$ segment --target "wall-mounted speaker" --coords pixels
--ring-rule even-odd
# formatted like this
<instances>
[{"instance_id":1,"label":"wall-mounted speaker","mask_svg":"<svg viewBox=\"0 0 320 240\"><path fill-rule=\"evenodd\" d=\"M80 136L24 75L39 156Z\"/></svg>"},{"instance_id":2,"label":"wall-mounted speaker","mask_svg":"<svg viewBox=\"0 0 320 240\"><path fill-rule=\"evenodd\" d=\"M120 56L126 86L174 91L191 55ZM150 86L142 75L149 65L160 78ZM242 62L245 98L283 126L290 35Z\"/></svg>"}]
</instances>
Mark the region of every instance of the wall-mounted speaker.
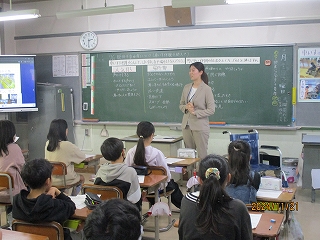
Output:
<instances>
[{"instance_id":1,"label":"wall-mounted speaker","mask_svg":"<svg viewBox=\"0 0 320 240\"><path fill-rule=\"evenodd\" d=\"M172 27L179 26L189 26L194 25L194 17L195 19L194 12L194 7L174 8L171 7L173 6L164 6L165 17L166 21L166 26Z\"/></svg>"}]
</instances>

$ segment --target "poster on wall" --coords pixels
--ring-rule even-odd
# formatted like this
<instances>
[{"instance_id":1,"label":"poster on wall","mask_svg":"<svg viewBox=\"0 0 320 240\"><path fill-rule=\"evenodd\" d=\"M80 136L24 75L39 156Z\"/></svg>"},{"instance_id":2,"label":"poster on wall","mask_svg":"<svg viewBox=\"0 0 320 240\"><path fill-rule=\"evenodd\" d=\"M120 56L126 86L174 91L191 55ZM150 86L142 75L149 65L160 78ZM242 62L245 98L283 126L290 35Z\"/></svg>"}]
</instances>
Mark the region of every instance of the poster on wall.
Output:
<instances>
[{"instance_id":1,"label":"poster on wall","mask_svg":"<svg viewBox=\"0 0 320 240\"><path fill-rule=\"evenodd\" d=\"M301 102L320 102L320 47L316 47L312 48L300 48L298 52L298 65L299 63L298 70L298 100Z\"/></svg>"}]
</instances>

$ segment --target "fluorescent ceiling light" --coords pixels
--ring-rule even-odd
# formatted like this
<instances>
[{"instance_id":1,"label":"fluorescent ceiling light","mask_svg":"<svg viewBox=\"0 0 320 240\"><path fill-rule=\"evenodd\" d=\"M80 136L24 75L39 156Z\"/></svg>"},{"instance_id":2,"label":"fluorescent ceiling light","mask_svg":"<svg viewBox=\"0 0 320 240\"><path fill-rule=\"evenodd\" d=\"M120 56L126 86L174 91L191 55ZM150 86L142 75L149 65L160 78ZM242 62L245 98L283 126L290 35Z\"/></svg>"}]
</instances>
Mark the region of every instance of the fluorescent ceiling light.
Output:
<instances>
[{"instance_id":1,"label":"fluorescent ceiling light","mask_svg":"<svg viewBox=\"0 0 320 240\"><path fill-rule=\"evenodd\" d=\"M172 7L175 8L189 7L198 6L218 5L222 5L226 4L226 0L172 0Z\"/></svg>"},{"instance_id":2,"label":"fluorescent ceiling light","mask_svg":"<svg viewBox=\"0 0 320 240\"><path fill-rule=\"evenodd\" d=\"M12 9L12 4L11 0L10 1L10 10L6 12L0 12L0 21L6 21L15 20L28 19L37 18L41 16L38 9L33 9L14 11Z\"/></svg>"},{"instance_id":3,"label":"fluorescent ceiling light","mask_svg":"<svg viewBox=\"0 0 320 240\"><path fill-rule=\"evenodd\" d=\"M111 6L98 8L84 9L69 11L62 12L58 12L56 13L56 17L59 19L76 17L91 16L97 15L110 14L128 12L133 12L134 10L134 5L132 4L127 4L129 5L125 5Z\"/></svg>"}]
</instances>

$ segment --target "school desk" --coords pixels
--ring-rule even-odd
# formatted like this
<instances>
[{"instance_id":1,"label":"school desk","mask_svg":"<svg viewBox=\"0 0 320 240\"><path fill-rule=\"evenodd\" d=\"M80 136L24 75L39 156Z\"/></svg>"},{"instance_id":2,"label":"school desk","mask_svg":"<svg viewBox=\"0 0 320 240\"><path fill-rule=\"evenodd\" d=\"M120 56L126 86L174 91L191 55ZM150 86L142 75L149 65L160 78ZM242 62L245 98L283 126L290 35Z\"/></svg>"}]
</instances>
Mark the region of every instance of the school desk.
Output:
<instances>
[{"instance_id":1,"label":"school desk","mask_svg":"<svg viewBox=\"0 0 320 240\"><path fill-rule=\"evenodd\" d=\"M279 235L282 222L283 222L284 216L283 214L264 212L251 212L250 210L250 214L262 214L262 215L258 224L256 228L252 230L254 238L255 237L264 237L270 239L275 239ZM273 222L271 222L271 219L276 220Z\"/></svg>"},{"instance_id":2,"label":"school desk","mask_svg":"<svg viewBox=\"0 0 320 240\"><path fill-rule=\"evenodd\" d=\"M85 164L83 165L87 165L88 167L93 166L94 168L94 173L96 174L98 170L98 167L100 163L100 160L103 156L101 154L98 154L94 155L90 155L86 156L86 159L81 162Z\"/></svg>"},{"instance_id":3,"label":"school desk","mask_svg":"<svg viewBox=\"0 0 320 240\"><path fill-rule=\"evenodd\" d=\"M186 168L188 173L189 173L188 177L190 178L193 176L193 172L195 168L196 170L196 163L200 161L202 159L198 158L180 158L182 160L172 163L168 163L168 166L172 168L180 167L182 168ZM182 170L180 173L180 180L183 180L183 176L184 172ZM170 157L167 159L180 159L176 157L175 157Z\"/></svg>"},{"instance_id":4,"label":"school desk","mask_svg":"<svg viewBox=\"0 0 320 240\"><path fill-rule=\"evenodd\" d=\"M156 190L161 186L159 185L167 180L167 176L150 174L150 175L145 176L144 181L143 183L140 183L140 187L149 189L147 190L150 191L154 191L155 193L155 203L158 202L159 196L158 190L157 192ZM71 217L77 219L85 220L92 210L89 210L89 209L85 207L85 208L75 210L75 214ZM155 240L159 240L159 221L158 216L155 216Z\"/></svg>"},{"instance_id":5,"label":"school desk","mask_svg":"<svg viewBox=\"0 0 320 240\"><path fill-rule=\"evenodd\" d=\"M48 240L50 239L46 236L44 236L32 234L21 232L9 230L1 229L2 235L2 240Z\"/></svg>"},{"instance_id":6,"label":"school desk","mask_svg":"<svg viewBox=\"0 0 320 240\"><path fill-rule=\"evenodd\" d=\"M153 140L151 144L153 147L157 148L162 151L165 156L177 156L177 150L182 147L182 136L178 137L162 136L158 136L156 135ZM127 150L128 150L136 145L139 139L137 135L134 135L127 137L120 139L125 142L126 151Z\"/></svg>"},{"instance_id":7,"label":"school desk","mask_svg":"<svg viewBox=\"0 0 320 240\"><path fill-rule=\"evenodd\" d=\"M295 196L296 188L292 187L293 188L283 188L281 193L278 198L264 197L257 196L257 201L260 202L267 202L271 204L274 203L279 203L279 207L284 211L285 217L285 224L288 220L290 210L291 211L298 210L298 202L293 202L293 200Z\"/></svg>"}]
</instances>

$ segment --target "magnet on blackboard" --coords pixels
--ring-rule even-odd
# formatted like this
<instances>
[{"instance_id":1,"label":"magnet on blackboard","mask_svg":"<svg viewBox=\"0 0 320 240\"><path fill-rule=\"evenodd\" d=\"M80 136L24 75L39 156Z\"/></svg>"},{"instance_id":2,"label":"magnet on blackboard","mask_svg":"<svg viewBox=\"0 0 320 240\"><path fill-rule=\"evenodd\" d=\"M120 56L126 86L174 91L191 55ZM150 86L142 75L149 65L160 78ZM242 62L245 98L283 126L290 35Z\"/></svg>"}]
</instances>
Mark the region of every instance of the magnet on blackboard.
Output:
<instances>
[{"instance_id":1,"label":"magnet on blackboard","mask_svg":"<svg viewBox=\"0 0 320 240\"><path fill-rule=\"evenodd\" d=\"M270 66L271 64L271 60L265 60L265 64L266 66Z\"/></svg>"},{"instance_id":2,"label":"magnet on blackboard","mask_svg":"<svg viewBox=\"0 0 320 240\"><path fill-rule=\"evenodd\" d=\"M88 109L88 104L89 103L85 102L83 104L83 111L87 111Z\"/></svg>"}]
</instances>

